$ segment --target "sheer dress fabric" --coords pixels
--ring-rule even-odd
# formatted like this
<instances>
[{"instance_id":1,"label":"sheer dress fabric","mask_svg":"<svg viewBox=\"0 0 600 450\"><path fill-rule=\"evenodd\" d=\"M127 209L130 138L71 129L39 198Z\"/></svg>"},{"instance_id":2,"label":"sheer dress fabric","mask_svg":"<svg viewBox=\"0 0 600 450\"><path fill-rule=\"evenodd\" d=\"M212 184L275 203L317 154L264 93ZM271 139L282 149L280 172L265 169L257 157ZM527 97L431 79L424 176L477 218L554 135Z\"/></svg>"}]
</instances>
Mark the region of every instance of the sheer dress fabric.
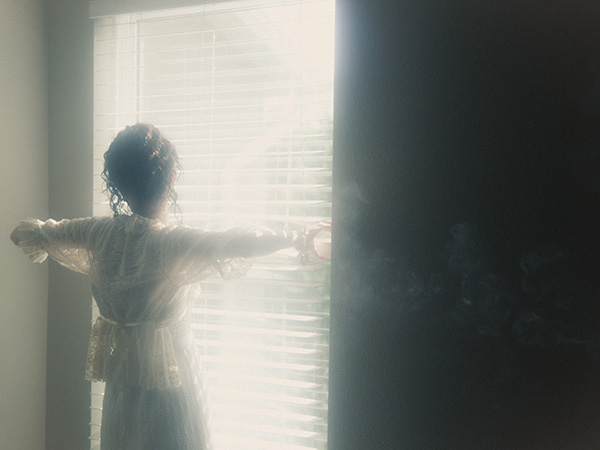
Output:
<instances>
[{"instance_id":1,"label":"sheer dress fabric","mask_svg":"<svg viewBox=\"0 0 600 450\"><path fill-rule=\"evenodd\" d=\"M226 278L244 275L250 264L244 259L222 260L223 249L231 239L245 232L237 229L219 233L183 227L172 227L135 215L42 222L34 219L22 221L18 231L19 247L35 262L42 262L49 256L67 268L89 275L92 292L101 314L92 326L86 369L86 380L106 382L101 439L101 450L207 450L210 442L207 432L199 364L192 338L190 319L190 304L198 281L217 272Z\"/></svg>"}]
</instances>

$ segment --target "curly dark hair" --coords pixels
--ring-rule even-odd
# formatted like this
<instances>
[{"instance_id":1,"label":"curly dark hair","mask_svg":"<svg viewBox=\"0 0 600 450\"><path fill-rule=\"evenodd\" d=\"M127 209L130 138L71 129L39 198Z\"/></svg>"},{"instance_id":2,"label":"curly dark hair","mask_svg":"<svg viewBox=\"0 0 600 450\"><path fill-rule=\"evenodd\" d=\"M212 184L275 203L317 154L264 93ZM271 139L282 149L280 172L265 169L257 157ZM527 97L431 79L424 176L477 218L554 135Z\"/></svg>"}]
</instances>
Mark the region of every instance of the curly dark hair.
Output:
<instances>
[{"instance_id":1,"label":"curly dark hair","mask_svg":"<svg viewBox=\"0 0 600 450\"><path fill-rule=\"evenodd\" d=\"M177 211L177 195L172 187L180 169L179 159L174 146L157 128L150 124L144 123L140 123L127 127L119 132L104 155L104 169L101 175L105 183L105 191L108 195L110 206L115 216L130 213L130 206L125 198L141 206L151 205L159 202L166 197L171 201L173 208Z\"/></svg>"}]
</instances>

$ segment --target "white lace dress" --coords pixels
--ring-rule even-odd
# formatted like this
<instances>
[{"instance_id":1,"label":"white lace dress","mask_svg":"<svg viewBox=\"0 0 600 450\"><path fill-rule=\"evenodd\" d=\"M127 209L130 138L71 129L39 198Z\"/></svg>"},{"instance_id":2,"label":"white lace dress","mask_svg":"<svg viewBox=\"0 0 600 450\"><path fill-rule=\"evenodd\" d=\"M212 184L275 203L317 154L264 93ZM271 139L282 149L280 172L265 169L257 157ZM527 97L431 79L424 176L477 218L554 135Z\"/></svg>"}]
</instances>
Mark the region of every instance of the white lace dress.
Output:
<instances>
[{"instance_id":1,"label":"white lace dress","mask_svg":"<svg viewBox=\"0 0 600 450\"><path fill-rule=\"evenodd\" d=\"M101 450L205 450L209 447L198 366L188 314L194 283L216 272L228 277L242 275L249 265L242 259L223 260L221 256L224 245L242 232L235 230L222 233L209 232L183 227L168 227L156 220L135 215L127 216L40 222L36 220L23 221L18 231L19 245L34 262L42 262L49 256L65 267L89 275L93 294L101 315L94 324L91 333L86 372L87 380L106 382L101 439Z\"/></svg>"}]
</instances>

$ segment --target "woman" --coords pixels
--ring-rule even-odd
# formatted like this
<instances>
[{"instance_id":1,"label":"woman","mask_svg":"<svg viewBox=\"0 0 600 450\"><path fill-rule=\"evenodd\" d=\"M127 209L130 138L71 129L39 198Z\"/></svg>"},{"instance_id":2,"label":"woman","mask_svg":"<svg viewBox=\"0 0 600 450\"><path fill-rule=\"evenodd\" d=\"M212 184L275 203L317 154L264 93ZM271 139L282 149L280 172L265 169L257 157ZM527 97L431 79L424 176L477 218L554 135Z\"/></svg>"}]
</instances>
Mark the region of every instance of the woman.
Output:
<instances>
[{"instance_id":1,"label":"woman","mask_svg":"<svg viewBox=\"0 0 600 450\"><path fill-rule=\"evenodd\" d=\"M235 229L220 233L166 225L168 206L177 199L173 187L179 165L175 147L151 124L136 124L120 132L105 153L104 178L114 216L55 221L24 220L11 234L11 239L35 262L43 262L48 256L68 268L88 275L100 314L92 328L85 379L106 382L101 439L101 450L203 450L209 447L198 362L193 342L189 316L194 283L216 272L227 278L243 275L249 266L246 259L271 253L287 247L295 247L304 254L311 249L313 239L320 231L331 228L328 221L313 225L301 233L258 234Z\"/></svg>"}]
</instances>

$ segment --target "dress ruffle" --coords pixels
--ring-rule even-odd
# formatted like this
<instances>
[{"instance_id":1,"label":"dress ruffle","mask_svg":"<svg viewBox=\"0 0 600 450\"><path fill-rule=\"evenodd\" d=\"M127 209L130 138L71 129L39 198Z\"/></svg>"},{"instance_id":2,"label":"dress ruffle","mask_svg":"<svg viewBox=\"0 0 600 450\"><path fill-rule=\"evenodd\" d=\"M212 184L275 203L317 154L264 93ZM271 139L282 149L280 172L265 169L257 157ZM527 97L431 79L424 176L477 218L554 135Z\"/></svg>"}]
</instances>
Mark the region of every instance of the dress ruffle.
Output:
<instances>
[{"instance_id":1,"label":"dress ruffle","mask_svg":"<svg viewBox=\"0 0 600 450\"><path fill-rule=\"evenodd\" d=\"M70 221L66 220L58 222L50 219L45 222L34 219L27 219L21 221L17 231L17 237L19 241L19 246L27 257L36 263L43 263L49 256L54 260L68 269L86 274L89 272L92 259L92 253L85 247L86 243L73 241L72 236L74 229L81 236L85 235L90 225L94 223L94 219L79 219Z\"/></svg>"},{"instance_id":2,"label":"dress ruffle","mask_svg":"<svg viewBox=\"0 0 600 450\"><path fill-rule=\"evenodd\" d=\"M149 322L121 324L100 316L96 319L91 332L88 353L85 378L90 381L109 381L117 386L138 385L145 389L166 389L178 387L182 384L178 354L185 354L185 350L192 344L191 330L187 329L176 322L172 324ZM181 351L176 351L177 346Z\"/></svg>"}]
</instances>

